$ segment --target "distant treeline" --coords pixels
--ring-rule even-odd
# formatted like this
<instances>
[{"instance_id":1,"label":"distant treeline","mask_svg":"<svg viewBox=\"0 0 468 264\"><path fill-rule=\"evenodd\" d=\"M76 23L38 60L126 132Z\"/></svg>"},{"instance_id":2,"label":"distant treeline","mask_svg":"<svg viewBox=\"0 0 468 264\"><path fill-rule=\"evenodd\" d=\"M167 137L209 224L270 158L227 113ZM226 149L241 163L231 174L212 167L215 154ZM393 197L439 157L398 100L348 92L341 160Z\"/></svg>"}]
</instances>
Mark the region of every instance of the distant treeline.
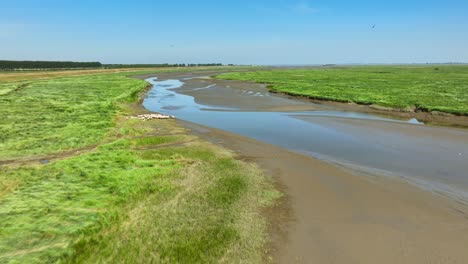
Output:
<instances>
[{"instance_id":1,"label":"distant treeline","mask_svg":"<svg viewBox=\"0 0 468 264\"><path fill-rule=\"evenodd\" d=\"M99 62L82 62L60 61L20 61L0 60L0 70L29 70L52 69L66 69L89 68L104 68L108 69L119 68L142 68L165 67L195 67L218 66L224 66L220 63L191 64L170 64L166 63L162 64L103 64ZM229 66L233 66L231 63Z\"/></svg>"},{"instance_id":2,"label":"distant treeline","mask_svg":"<svg viewBox=\"0 0 468 264\"><path fill-rule=\"evenodd\" d=\"M223 66L223 64L219 63L198 64L170 64L166 63L164 64L103 64L103 67L108 68L142 68L163 67L192 67L211 66Z\"/></svg>"},{"instance_id":3,"label":"distant treeline","mask_svg":"<svg viewBox=\"0 0 468 264\"><path fill-rule=\"evenodd\" d=\"M99 62L82 62L60 61L18 61L0 60L0 70L5 70L28 69L57 69L92 68L101 68L102 64Z\"/></svg>"}]
</instances>

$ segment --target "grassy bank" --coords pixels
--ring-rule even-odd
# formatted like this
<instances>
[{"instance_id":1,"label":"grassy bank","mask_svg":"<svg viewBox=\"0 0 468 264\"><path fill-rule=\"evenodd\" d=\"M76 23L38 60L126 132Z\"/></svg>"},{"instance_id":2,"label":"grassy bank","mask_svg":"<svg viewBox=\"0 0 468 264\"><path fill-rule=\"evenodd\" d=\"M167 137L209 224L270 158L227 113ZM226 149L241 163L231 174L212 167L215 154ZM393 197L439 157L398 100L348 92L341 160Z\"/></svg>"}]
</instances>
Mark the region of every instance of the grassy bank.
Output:
<instances>
[{"instance_id":1,"label":"grassy bank","mask_svg":"<svg viewBox=\"0 0 468 264\"><path fill-rule=\"evenodd\" d=\"M0 82L0 145L0 186L0 262L23 263L65 262L85 263L110 262L142 263L157 262L175 263L236 262L260 262L262 255L266 223L259 212L262 207L271 204L277 194L270 181L261 174L255 166L235 160L231 153L190 135L173 120L158 120L146 121L124 118L143 111L134 103L139 92L147 86L145 82L124 77L129 73L114 73L21 81Z\"/></svg>"},{"instance_id":2,"label":"grassy bank","mask_svg":"<svg viewBox=\"0 0 468 264\"><path fill-rule=\"evenodd\" d=\"M468 66L464 65L449 66L444 65L426 66L366 66L346 67L303 69L281 70L229 73L218 75L216 78L232 80L252 81L269 84L269 88L273 91L319 99L371 105L372 104L407 111L419 110L426 111L437 111L463 115L468 115Z\"/></svg>"}]
</instances>

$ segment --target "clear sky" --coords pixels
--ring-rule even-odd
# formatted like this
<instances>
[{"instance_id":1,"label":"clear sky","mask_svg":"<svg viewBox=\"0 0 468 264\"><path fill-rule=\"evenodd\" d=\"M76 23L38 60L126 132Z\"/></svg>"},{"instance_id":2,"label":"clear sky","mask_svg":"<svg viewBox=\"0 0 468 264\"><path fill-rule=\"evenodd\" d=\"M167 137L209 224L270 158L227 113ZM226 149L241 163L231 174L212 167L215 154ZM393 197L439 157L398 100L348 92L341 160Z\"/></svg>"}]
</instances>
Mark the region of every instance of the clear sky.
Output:
<instances>
[{"instance_id":1,"label":"clear sky","mask_svg":"<svg viewBox=\"0 0 468 264\"><path fill-rule=\"evenodd\" d=\"M244 64L312 64L335 63L413 63L436 62L468 62L468 0L393 0L389 1L369 0L282 0L188 1L177 0L155 1L57 0L0 0L0 59L100 61L104 63L192 63L214 62Z\"/></svg>"}]
</instances>

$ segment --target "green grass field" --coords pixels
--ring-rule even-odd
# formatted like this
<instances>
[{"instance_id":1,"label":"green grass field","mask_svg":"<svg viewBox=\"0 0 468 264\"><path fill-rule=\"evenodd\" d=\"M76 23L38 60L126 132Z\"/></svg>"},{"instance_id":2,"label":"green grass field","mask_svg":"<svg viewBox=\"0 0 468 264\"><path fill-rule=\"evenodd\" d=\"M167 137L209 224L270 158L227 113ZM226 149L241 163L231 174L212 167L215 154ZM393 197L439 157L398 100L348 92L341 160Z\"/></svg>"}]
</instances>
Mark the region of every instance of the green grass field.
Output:
<instances>
[{"instance_id":1,"label":"green grass field","mask_svg":"<svg viewBox=\"0 0 468 264\"><path fill-rule=\"evenodd\" d=\"M38 155L90 145L101 141L114 125L112 120L118 110L117 101L131 100L147 85L143 82L136 82L121 75L109 75L89 76L33 81L0 84L0 125L0 159L31 155Z\"/></svg>"},{"instance_id":2,"label":"green grass field","mask_svg":"<svg viewBox=\"0 0 468 264\"><path fill-rule=\"evenodd\" d=\"M262 71L231 73L221 74L216 77L221 79L251 81L269 84L269 88L273 91L319 99L371 105L371 104L408 111L416 110L429 111L438 111L456 114L468 115L468 66L464 65L449 66L445 65L428 65L426 66L367 66L320 68Z\"/></svg>"},{"instance_id":3,"label":"green grass field","mask_svg":"<svg viewBox=\"0 0 468 264\"><path fill-rule=\"evenodd\" d=\"M0 82L0 165L0 203L0 263L108 263L210 263L223 261L252 263L261 262L266 229L266 222L259 212L262 207L270 205L279 194L274 189L270 180L264 177L255 166L234 159L231 153L190 135L173 120L160 120L144 121L125 117L143 111L132 103L146 86L146 82L127 78L128 73L114 73L32 80Z\"/></svg>"}]
</instances>

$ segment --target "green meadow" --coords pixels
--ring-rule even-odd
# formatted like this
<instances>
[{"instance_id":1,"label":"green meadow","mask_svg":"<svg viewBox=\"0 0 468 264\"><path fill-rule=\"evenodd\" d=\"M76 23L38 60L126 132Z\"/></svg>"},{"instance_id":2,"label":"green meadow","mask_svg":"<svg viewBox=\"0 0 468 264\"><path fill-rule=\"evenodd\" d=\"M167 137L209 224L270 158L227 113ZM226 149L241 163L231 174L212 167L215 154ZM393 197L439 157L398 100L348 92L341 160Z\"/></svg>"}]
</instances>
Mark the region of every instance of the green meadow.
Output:
<instances>
[{"instance_id":1,"label":"green meadow","mask_svg":"<svg viewBox=\"0 0 468 264\"><path fill-rule=\"evenodd\" d=\"M216 77L221 79L251 81L268 84L272 91L318 99L345 102L351 102L368 105L376 105L406 111L437 111L463 115L468 115L468 65L435 65L411 66L380 66L326 67L303 69L279 70L244 72L220 74Z\"/></svg>"},{"instance_id":2,"label":"green meadow","mask_svg":"<svg viewBox=\"0 0 468 264\"><path fill-rule=\"evenodd\" d=\"M224 261L252 263L261 262L266 235L266 221L260 213L261 208L271 205L279 194L273 187L270 179L266 178L254 165L236 160L232 153L192 136L173 120L157 120L145 121L125 118L145 111L135 103L147 84L143 81L127 78L131 73L106 73L69 77L41 78L0 82L0 263L198 263L211 263Z\"/></svg>"}]
</instances>

